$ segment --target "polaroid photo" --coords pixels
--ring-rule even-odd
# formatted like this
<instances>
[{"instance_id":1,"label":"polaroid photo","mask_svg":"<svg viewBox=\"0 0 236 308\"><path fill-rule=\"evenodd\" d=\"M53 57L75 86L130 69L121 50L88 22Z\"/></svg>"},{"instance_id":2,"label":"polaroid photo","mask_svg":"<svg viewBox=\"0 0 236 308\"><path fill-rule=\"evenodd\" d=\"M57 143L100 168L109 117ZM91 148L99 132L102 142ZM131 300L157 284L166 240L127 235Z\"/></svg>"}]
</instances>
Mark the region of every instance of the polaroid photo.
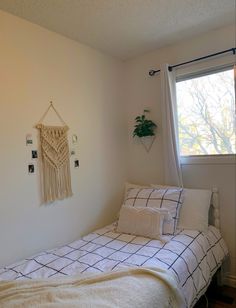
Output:
<instances>
[{"instance_id":1,"label":"polaroid photo","mask_svg":"<svg viewBox=\"0 0 236 308\"><path fill-rule=\"evenodd\" d=\"M73 134L72 137L72 144L77 144L78 140L78 138L76 134Z\"/></svg>"},{"instance_id":2,"label":"polaroid photo","mask_svg":"<svg viewBox=\"0 0 236 308\"><path fill-rule=\"evenodd\" d=\"M34 164L29 164L28 167L28 173L31 174L35 173L35 168Z\"/></svg>"},{"instance_id":3,"label":"polaroid photo","mask_svg":"<svg viewBox=\"0 0 236 308\"><path fill-rule=\"evenodd\" d=\"M38 154L37 150L32 150L31 154L32 152L32 159L37 159L38 158Z\"/></svg>"},{"instance_id":4,"label":"polaroid photo","mask_svg":"<svg viewBox=\"0 0 236 308\"><path fill-rule=\"evenodd\" d=\"M74 167L77 168L79 167L79 160L74 160Z\"/></svg>"},{"instance_id":5,"label":"polaroid photo","mask_svg":"<svg viewBox=\"0 0 236 308\"><path fill-rule=\"evenodd\" d=\"M76 151L73 149L71 149L70 154L72 156L76 154Z\"/></svg>"},{"instance_id":6,"label":"polaroid photo","mask_svg":"<svg viewBox=\"0 0 236 308\"><path fill-rule=\"evenodd\" d=\"M26 137L26 143L27 147L28 145L32 145L33 143L33 139L31 134L27 134Z\"/></svg>"}]
</instances>

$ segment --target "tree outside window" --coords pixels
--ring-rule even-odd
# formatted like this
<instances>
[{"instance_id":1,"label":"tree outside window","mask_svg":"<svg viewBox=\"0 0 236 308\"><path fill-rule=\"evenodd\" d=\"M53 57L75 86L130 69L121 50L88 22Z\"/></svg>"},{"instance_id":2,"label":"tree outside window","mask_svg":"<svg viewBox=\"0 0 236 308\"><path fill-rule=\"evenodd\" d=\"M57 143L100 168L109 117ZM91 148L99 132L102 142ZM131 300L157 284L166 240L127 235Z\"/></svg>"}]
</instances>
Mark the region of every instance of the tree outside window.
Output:
<instances>
[{"instance_id":1,"label":"tree outside window","mask_svg":"<svg viewBox=\"0 0 236 308\"><path fill-rule=\"evenodd\" d=\"M177 96L178 118L178 127L180 151L181 156L198 155L236 154L236 142L235 97L234 74L233 68L227 70L177 82Z\"/></svg>"}]
</instances>

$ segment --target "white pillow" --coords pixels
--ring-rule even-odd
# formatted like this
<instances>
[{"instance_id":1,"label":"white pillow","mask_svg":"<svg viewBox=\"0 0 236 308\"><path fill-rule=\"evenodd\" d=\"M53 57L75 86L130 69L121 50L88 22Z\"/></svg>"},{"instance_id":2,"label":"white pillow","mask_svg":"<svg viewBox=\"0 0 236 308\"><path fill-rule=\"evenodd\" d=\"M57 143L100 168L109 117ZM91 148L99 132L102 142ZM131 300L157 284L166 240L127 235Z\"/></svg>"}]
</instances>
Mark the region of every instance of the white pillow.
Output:
<instances>
[{"instance_id":1,"label":"white pillow","mask_svg":"<svg viewBox=\"0 0 236 308\"><path fill-rule=\"evenodd\" d=\"M163 226L163 234L174 235L176 229L179 216L179 211L182 204L182 188L133 188L128 190L124 204L127 206L140 207L146 207L159 208L166 209L169 213L172 219L165 219Z\"/></svg>"},{"instance_id":2,"label":"white pillow","mask_svg":"<svg viewBox=\"0 0 236 308\"><path fill-rule=\"evenodd\" d=\"M123 204L125 202L126 196L129 189L136 188L141 188L150 187L150 183L149 185L143 185L135 184L127 182L125 184L125 188L123 200ZM119 211L116 216L117 219L119 219L120 211Z\"/></svg>"},{"instance_id":3,"label":"white pillow","mask_svg":"<svg viewBox=\"0 0 236 308\"><path fill-rule=\"evenodd\" d=\"M189 229L202 231L204 232L208 230L208 218L211 201L212 192L210 190L200 189L192 189L184 188L184 198L182 206L180 212L179 222L177 227L181 229ZM170 187L168 186L164 186L151 184L153 185L151 186L156 188L163 187Z\"/></svg>"},{"instance_id":4,"label":"white pillow","mask_svg":"<svg viewBox=\"0 0 236 308\"><path fill-rule=\"evenodd\" d=\"M143 185L135 184L127 182L126 181L125 186L124 201L126 198L126 196L129 189L136 188L148 188L151 186L147 184L148 185Z\"/></svg>"},{"instance_id":5,"label":"white pillow","mask_svg":"<svg viewBox=\"0 0 236 308\"><path fill-rule=\"evenodd\" d=\"M118 223L117 232L121 233L125 233L132 234L138 236L142 236L151 238L156 239L161 239L163 222L165 214L158 210L154 208L140 207L122 206Z\"/></svg>"}]
</instances>

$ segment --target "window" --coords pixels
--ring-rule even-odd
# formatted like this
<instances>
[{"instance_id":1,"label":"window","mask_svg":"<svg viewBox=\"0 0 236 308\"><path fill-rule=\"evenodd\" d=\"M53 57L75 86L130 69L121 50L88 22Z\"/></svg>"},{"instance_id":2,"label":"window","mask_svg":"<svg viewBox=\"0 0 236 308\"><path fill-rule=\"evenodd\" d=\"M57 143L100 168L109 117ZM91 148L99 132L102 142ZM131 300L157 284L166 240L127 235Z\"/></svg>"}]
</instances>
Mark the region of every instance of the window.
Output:
<instances>
[{"instance_id":1,"label":"window","mask_svg":"<svg viewBox=\"0 0 236 308\"><path fill-rule=\"evenodd\" d=\"M180 156L203 155L215 155L236 154L236 138L235 134L236 130L235 111L235 100L234 69L230 67L213 72L210 72L200 75L193 76L177 81L176 87L177 95L178 123L178 128L180 152Z\"/></svg>"}]
</instances>

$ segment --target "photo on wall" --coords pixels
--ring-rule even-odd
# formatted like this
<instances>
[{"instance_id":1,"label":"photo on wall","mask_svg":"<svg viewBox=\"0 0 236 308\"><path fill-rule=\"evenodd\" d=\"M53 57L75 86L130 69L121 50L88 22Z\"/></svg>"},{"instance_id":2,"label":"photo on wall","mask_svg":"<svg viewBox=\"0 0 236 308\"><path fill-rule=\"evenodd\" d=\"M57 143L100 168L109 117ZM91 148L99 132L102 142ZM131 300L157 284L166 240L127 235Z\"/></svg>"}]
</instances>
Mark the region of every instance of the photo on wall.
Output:
<instances>
[{"instance_id":1,"label":"photo on wall","mask_svg":"<svg viewBox=\"0 0 236 308\"><path fill-rule=\"evenodd\" d=\"M73 134L72 137L72 144L77 144L78 140L78 138L76 134Z\"/></svg>"},{"instance_id":2,"label":"photo on wall","mask_svg":"<svg viewBox=\"0 0 236 308\"><path fill-rule=\"evenodd\" d=\"M35 168L34 164L29 164L28 167L28 172L29 174L33 174L35 172Z\"/></svg>"},{"instance_id":3,"label":"photo on wall","mask_svg":"<svg viewBox=\"0 0 236 308\"><path fill-rule=\"evenodd\" d=\"M74 160L74 167L77 168L79 167L79 160L75 159L77 160Z\"/></svg>"},{"instance_id":4,"label":"photo on wall","mask_svg":"<svg viewBox=\"0 0 236 308\"><path fill-rule=\"evenodd\" d=\"M32 150L32 159L34 159L38 158L38 152L36 150Z\"/></svg>"},{"instance_id":5,"label":"photo on wall","mask_svg":"<svg viewBox=\"0 0 236 308\"><path fill-rule=\"evenodd\" d=\"M33 139L31 134L27 134L26 137L26 144L27 146L31 146L33 143Z\"/></svg>"}]
</instances>

